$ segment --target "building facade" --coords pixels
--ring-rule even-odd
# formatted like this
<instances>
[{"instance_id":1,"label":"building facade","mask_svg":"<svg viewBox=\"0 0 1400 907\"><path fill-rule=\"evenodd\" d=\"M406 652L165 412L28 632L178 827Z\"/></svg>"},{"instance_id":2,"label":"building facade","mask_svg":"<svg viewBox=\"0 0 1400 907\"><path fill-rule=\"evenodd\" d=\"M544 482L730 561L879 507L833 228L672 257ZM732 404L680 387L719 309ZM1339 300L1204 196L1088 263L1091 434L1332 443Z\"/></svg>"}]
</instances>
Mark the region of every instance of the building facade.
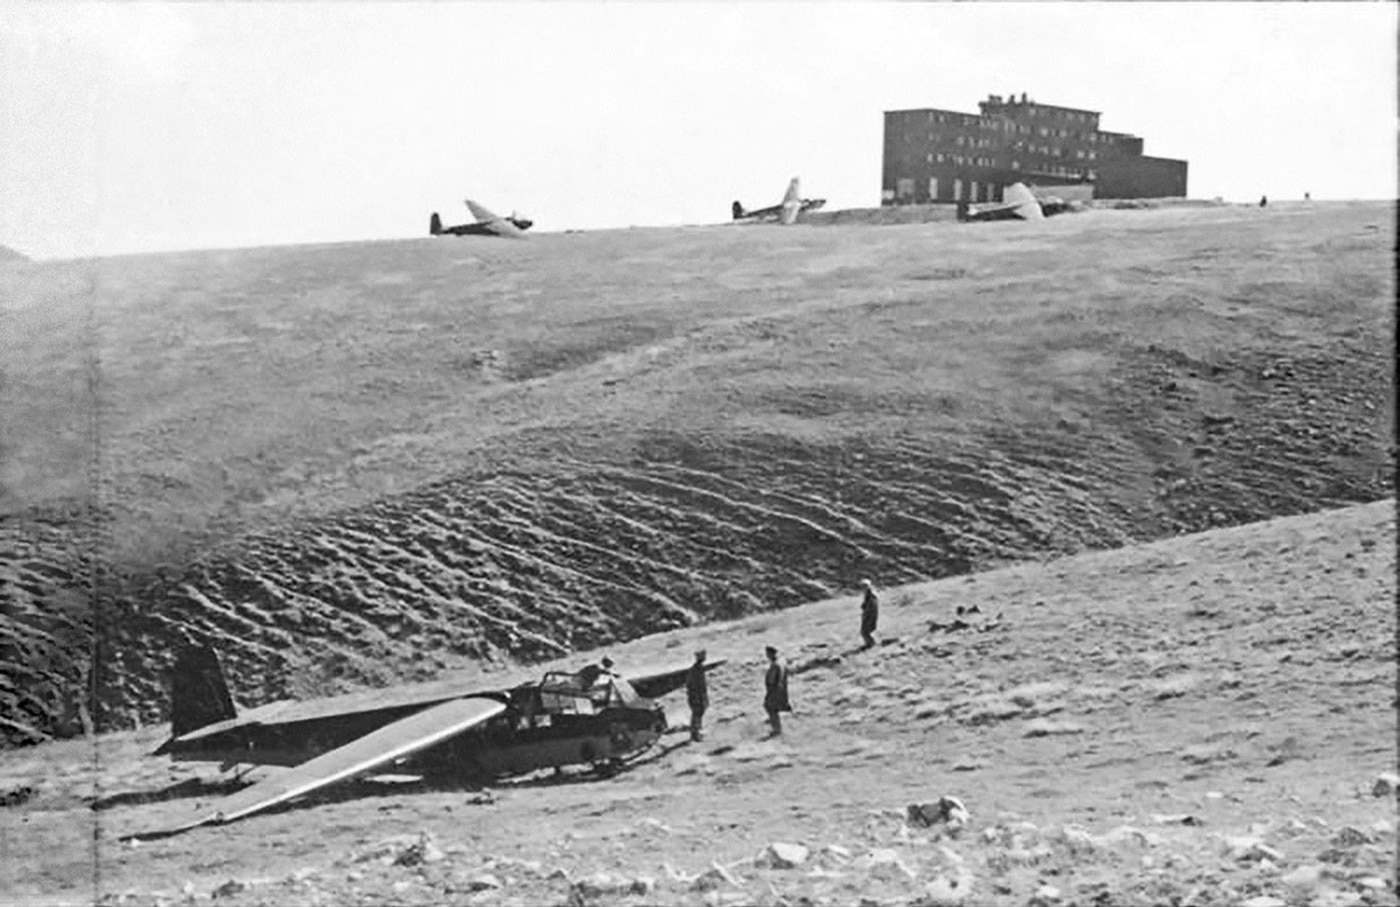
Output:
<instances>
[{"instance_id":1,"label":"building facade","mask_svg":"<svg viewBox=\"0 0 1400 907\"><path fill-rule=\"evenodd\" d=\"M1186 193L1187 161L1143 156L1143 138L1099 129L1100 112L1038 103L1024 95L1007 99L993 94L979 104L979 114L937 109L885 111L882 189L882 205L1001 201L1004 187L1018 181L1034 187L1079 187L1064 194L1111 198L1184 197Z\"/></svg>"}]
</instances>

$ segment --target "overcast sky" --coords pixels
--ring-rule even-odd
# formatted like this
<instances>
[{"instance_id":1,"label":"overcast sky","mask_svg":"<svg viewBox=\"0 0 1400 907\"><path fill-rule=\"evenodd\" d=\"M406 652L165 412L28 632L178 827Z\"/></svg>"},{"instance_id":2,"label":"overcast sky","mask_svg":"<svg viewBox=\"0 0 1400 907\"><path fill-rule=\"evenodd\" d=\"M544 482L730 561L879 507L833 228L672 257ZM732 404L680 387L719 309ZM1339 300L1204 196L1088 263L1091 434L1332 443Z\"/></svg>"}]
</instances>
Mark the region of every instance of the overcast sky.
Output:
<instances>
[{"instance_id":1,"label":"overcast sky","mask_svg":"<svg viewBox=\"0 0 1400 907\"><path fill-rule=\"evenodd\" d=\"M750 206L775 203L793 174L831 209L879 204L883 110L925 107L972 111L990 93L1026 93L1044 103L1100 110L1101 128L1143 136L1148 155L1188 159L1191 197L1388 198L1396 197L1396 4L1035 3L726 3L40 4L0 0L0 243L35 257L421 236L434 209L450 224L468 219L461 200L468 195L503 214L517 209L544 230L719 222L737 197Z\"/></svg>"}]
</instances>

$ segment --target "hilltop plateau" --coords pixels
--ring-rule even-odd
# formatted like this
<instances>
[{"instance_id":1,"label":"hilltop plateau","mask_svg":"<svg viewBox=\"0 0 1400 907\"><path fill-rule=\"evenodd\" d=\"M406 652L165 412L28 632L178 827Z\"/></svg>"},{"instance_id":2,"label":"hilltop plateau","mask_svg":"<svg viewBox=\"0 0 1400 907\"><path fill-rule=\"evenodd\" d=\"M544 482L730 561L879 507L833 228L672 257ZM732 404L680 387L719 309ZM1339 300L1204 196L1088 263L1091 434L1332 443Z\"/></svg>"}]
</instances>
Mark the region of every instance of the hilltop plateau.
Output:
<instances>
[{"instance_id":1,"label":"hilltop plateau","mask_svg":"<svg viewBox=\"0 0 1400 907\"><path fill-rule=\"evenodd\" d=\"M376 904L629 905L1125 905L1355 907L1396 903L1395 505L1391 500L885 590L880 647L856 652L857 599L847 597L655 635L608 649L620 667L686 662L696 646L730 661L713 675L706 741L671 734L632 768L605 780L577 771L505 781L487 790L368 780L223 827L208 827L138 845L118 841L125 833L173 826L205 813L232 784L215 770L144 757L165 735L155 728L1 752L0 888L16 903L287 905ZM782 738L762 740L762 649L771 643L790 660L794 709ZM964 824L910 822L907 807L957 797L967 813ZM442 679L468 691L500 680L478 667ZM683 696L675 695L673 723L685 719ZM563 659L573 668L598 654Z\"/></svg>"},{"instance_id":2,"label":"hilltop plateau","mask_svg":"<svg viewBox=\"0 0 1400 907\"><path fill-rule=\"evenodd\" d=\"M1393 495L1393 205L1359 204L1098 211L1031 224L649 229L532 236L526 243L467 238L198 252L36 264L0 272L0 420L19 429L0 439L0 716L10 743L162 720L171 650L184 639L207 639L220 650L243 703L435 676L462 664L532 662L620 640L827 599L868 575L887 587Z\"/></svg>"}]
</instances>

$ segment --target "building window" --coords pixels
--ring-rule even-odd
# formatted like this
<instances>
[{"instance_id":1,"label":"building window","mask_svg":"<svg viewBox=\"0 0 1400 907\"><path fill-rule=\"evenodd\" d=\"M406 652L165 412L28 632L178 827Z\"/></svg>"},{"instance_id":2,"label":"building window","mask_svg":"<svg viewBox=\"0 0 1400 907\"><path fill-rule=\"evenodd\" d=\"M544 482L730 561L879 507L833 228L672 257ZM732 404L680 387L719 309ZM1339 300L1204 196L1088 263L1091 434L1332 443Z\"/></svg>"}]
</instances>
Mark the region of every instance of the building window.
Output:
<instances>
[{"instance_id":1,"label":"building window","mask_svg":"<svg viewBox=\"0 0 1400 907\"><path fill-rule=\"evenodd\" d=\"M930 152L926 154L926 163L933 163L933 154L934 153Z\"/></svg>"},{"instance_id":2,"label":"building window","mask_svg":"<svg viewBox=\"0 0 1400 907\"><path fill-rule=\"evenodd\" d=\"M937 153L935 156L937 163L945 163L945 154L941 153Z\"/></svg>"},{"instance_id":3,"label":"building window","mask_svg":"<svg viewBox=\"0 0 1400 907\"><path fill-rule=\"evenodd\" d=\"M930 201L935 201L938 197L938 178L930 178L928 182L928 196Z\"/></svg>"},{"instance_id":4,"label":"building window","mask_svg":"<svg viewBox=\"0 0 1400 907\"><path fill-rule=\"evenodd\" d=\"M895 197L895 192L891 189L882 189L882 201L893 201Z\"/></svg>"},{"instance_id":5,"label":"building window","mask_svg":"<svg viewBox=\"0 0 1400 907\"><path fill-rule=\"evenodd\" d=\"M1013 171L1020 169L1020 164L1019 160L1014 160L1014 158L1011 162L1010 167Z\"/></svg>"},{"instance_id":6,"label":"building window","mask_svg":"<svg viewBox=\"0 0 1400 907\"><path fill-rule=\"evenodd\" d=\"M962 201L962 192L963 186L961 178L955 178L953 182L953 201Z\"/></svg>"},{"instance_id":7,"label":"building window","mask_svg":"<svg viewBox=\"0 0 1400 907\"><path fill-rule=\"evenodd\" d=\"M914 181L910 178L900 178L896 180L896 193L899 199L904 200L912 199L914 192Z\"/></svg>"},{"instance_id":8,"label":"building window","mask_svg":"<svg viewBox=\"0 0 1400 907\"><path fill-rule=\"evenodd\" d=\"M970 181L969 200L974 202L978 201L978 182L974 180Z\"/></svg>"}]
</instances>

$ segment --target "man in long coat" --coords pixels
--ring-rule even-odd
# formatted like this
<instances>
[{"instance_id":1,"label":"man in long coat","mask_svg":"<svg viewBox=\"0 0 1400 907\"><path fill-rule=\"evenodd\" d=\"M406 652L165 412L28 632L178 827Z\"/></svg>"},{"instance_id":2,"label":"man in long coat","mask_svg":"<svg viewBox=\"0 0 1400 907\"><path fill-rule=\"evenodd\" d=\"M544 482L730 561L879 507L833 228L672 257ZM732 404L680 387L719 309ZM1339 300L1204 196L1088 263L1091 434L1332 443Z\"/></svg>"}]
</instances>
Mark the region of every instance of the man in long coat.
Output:
<instances>
[{"instance_id":1,"label":"man in long coat","mask_svg":"<svg viewBox=\"0 0 1400 907\"><path fill-rule=\"evenodd\" d=\"M708 690L705 663L706 654L704 650L696 651L695 660L686 675L686 687L687 699L690 711L690 739L697 742L703 739L702 723L704 714L708 706Z\"/></svg>"},{"instance_id":2,"label":"man in long coat","mask_svg":"<svg viewBox=\"0 0 1400 907\"><path fill-rule=\"evenodd\" d=\"M764 708L767 713L771 729L769 737L782 735L781 712L788 712L792 711L788 693L788 673L786 665L779 659L777 648L768 645L765 650L769 663L765 679L765 693Z\"/></svg>"},{"instance_id":3,"label":"man in long coat","mask_svg":"<svg viewBox=\"0 0 1400 907\"><path fill-rule=\"evenodd\" d=\"M861 618L860 633L863 640L863 649L873 648L875 644L874 634L877 628L879 612L879 599L872 582L868 579L862 579L863 597L861 608Z\"/></svg>"}]
</instances>

